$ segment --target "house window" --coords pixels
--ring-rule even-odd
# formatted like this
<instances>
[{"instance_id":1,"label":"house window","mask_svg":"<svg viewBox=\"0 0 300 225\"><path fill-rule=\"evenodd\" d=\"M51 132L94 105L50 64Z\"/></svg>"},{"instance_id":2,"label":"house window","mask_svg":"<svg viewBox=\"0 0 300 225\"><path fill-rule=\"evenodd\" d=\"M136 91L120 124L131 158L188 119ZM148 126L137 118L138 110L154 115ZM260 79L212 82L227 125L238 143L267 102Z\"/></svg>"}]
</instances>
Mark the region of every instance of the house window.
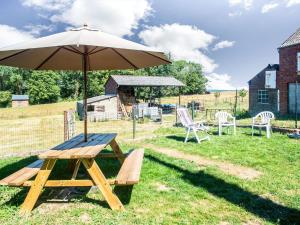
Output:
<instances>
[{"instance_id":1,"label":"house window","mask_svg":"<svg viewBox=\"0 0 300 225\"><path fill-rule=\"evenodd\" d=\"M269 101L269 95L268 90L258 90L258 103L265 104L267 104Z\"/></svg>"},{"instance_id":2,"label":"house window","mask_svg":"<svg viewBox=\"0 0 300 225\"><path fill-rule=\"evenodd\" d=\"M94 111L95 107L94 105L87 105L87 111L90 112L94 112L95 110Z\"/></svg>"},{"instance_id":3,"label":"house window","mask_svg":"<svg viewBox=\"0 0 300 225\"><path fill-rule=\"evenodd\" d=\"M300 75L300 52L298 52L297 55L297 67L298 75Z\"/></svg>"}]
</instances>

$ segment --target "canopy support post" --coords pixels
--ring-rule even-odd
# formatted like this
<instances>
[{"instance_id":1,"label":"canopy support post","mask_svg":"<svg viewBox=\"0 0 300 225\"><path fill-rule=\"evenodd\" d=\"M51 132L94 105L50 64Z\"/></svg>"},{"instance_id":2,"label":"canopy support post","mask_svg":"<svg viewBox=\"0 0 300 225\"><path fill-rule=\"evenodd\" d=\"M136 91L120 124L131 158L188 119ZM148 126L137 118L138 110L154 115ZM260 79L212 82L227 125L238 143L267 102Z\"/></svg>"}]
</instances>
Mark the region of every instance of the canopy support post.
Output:
<instances>
[{"instance_id":1,"label":"canopy support post","mask_svg":"<svg viewBox=\"0 0 300 225\"><path fill-rule=\"evenodd\" d=\"M83 55L83 68L84 84L84 116L84 141L86 142L88 141L87 134L87 61L88 59L87 50L85 47L85 53Z\"/></svg>"}]
</instances>

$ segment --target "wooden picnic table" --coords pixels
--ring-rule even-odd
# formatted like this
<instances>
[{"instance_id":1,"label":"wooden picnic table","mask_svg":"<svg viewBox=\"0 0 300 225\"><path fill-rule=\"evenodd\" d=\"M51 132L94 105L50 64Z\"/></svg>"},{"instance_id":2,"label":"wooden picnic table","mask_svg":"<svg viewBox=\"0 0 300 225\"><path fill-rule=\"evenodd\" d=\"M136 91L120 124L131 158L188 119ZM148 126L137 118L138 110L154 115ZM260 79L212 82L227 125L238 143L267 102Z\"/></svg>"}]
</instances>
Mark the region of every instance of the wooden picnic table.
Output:
<instances>
[{"instance_id":1,"label":"wooden picnic table","mask_svg":"<svg viewBox=\"0 0 300 225\"><path fill-rule=\"evenodd\" d=\"M0 181L0 185L19 186L30 186L30 189L21 208L21 212L25 213L29 212L33 209L40 194L44 187L82 187L97 186L110 206L112 210L123 210L124 208L118 197L113 193L111 185L132 185L138 183L141 169L144 151L142 150L135 150L129 153L127 156L123 153L115 139L117 134L113 133L103 134L92 133L88 135L88 141L84 143L84 135L82 134L78 135L63 143L39 155L39 159L26 167L16 172ZM65 159L75 161L72 177L68 180L48 180L50 174L54 167L56 162L61 159ZM122 166L116 178L117 179L107 179L97 164L95 158L98 157L113 157L118 159ZM82 163L92 179L80 180L76 179L79 167L81 163ZM110 145L112 149L112 153L100 153L108 145ZM34 180L28 180L34 176L36 176Z\"/></svg>"}]
</instances>

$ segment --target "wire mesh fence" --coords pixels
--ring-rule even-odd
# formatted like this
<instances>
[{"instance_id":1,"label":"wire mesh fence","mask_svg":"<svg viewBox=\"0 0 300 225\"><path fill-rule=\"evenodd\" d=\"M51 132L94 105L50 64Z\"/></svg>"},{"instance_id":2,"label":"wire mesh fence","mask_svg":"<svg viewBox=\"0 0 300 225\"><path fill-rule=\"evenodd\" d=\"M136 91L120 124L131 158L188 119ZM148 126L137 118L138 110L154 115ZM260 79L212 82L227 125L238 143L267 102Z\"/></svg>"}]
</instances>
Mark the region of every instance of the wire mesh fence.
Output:
<instances>
[{"instance_id":1,"label":"wire mesh fence","mask_svg":"<svg viewBox=\"0 0 300 225\"><path fill-rule=\"evenodd\" d=\"M83 121L76 120L75 123L71 120L73 128L67 129L65 127L66 120L64 118L64 114L61 115L36 117L8 120L10 119L0 119L0 157L9 156L15 156L29 153L34 154L51 148L63 142L66 138L66 132L73 131L67 134L67 138L78 134L83 133ZM117 138L124 140L133 140L133 125L132 120L115 120L111 121L88 122L88 133L116 133L118 134ZM151 138L155 130L162 126L160 125L162 124L149 121L143 121L142 123L138 122L136 128L136 139Z\"/></svg>"},{"instance_id":2,"label":"wire mesh fence","mask_svg":"<svg viewBox=\"0 0 300 225\"><path fill-rule=\"evenodd\" d=\"M47 149L64 140L63 119L63 115L56 115L58 116L41 117L23 118L25 119L8 120L0 119L0 155L4 155L17 153L28 152L35 152Z\"/></svg>"}]
</instances>

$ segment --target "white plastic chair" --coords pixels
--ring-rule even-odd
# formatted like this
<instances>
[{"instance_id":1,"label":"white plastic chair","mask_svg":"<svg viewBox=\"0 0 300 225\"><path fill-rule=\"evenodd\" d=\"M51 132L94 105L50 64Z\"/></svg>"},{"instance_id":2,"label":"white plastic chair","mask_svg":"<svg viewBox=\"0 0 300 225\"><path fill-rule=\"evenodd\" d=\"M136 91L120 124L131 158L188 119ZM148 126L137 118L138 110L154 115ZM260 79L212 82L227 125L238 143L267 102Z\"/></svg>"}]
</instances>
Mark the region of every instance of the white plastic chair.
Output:
<instances>
[{"instance_id":1,"label":"white plastic chair","mask_svg":"<svg viewBox=\"0 0 300 225\"><path fill-rule=\"evenodd\" d=\"M233 132L235 136L236 132L236 118L231 115L230 113L224 111L220 111L215 114L215 118L218 120L218 132L220 137L222 134L222 127L226 127L228 128L232 126L233 128Z\"/></svg>"},{"instance_id":2,"label":"white plastic chair","mask_svg":"<svg viewBox=\"0 0 300 225\"><path fill-rule=\"evenodd\" d=\"M177 113L182 124L186 129L187 131L186 137L184 142L186 143L188 141L189 135L191 131L193 132L196 139L198 143L199 143L204 140L209 140L210 138L207 132L208 132L209 128L206 126L205 126L203 122L197 122L199 123L194 122L190 116L190 115L187 108L178 108L177 111ZM197 134L198 131L201 131L205 133L206 135L205 137L200 139Z\"/></svg>"},{"instance_id":3,"label":"white plastic chair","mask_svg":"<svg viewBox=\"0 0 300 225\"><path fill-rule=\"evenodd\" d=\"M270 138L272 129L271 124L271 120L275 119L275 117L273 113L269 111L265 111L261 112L254 117L252 119L252 137L254 134L254 127L258 127L261 135L261 128L266 128L267 138Z\"/></svg>"}]
</instances>

